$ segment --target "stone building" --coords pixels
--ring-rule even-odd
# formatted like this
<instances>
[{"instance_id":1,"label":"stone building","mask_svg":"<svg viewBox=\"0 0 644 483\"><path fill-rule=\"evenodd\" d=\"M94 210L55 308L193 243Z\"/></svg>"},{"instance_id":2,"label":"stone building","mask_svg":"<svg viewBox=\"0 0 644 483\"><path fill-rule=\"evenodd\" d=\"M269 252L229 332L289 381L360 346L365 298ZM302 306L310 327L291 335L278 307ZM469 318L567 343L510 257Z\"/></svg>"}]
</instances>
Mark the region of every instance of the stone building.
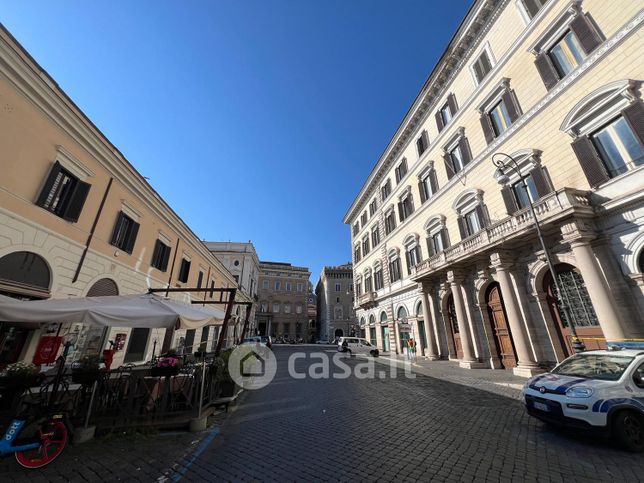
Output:
<instances>
[{"instance_id":1,"label":"stone building","mask_svg":"<svg viewBox=\"0 0 644 483\"><path fill-rule=\"evenodd\" d=\"M410 333L398 329L409 324L426 357L459 360L464 367L507 368L526 376L560 361L572 352L571 322L587 348L604 347L606 340L644 338L644 107L641 88L644 71L641 24L644 14L638 1L476 0L468 12L346 214L344 222L350 225L358 312L376 331L378 347L400 350ZM529 203L533 205L545 239L546 253L539 242ZM546 255L551 258L561 293L557 295ZM497 172L491 158L512 166Z\"/></svg>"},{"instance_id":2,"label":"stone building","mask_svg":"<svg viewBox=\"0 0 644 483\"><path fill-rule=\"evenodd\" d=\"M205 242L206 248L219 259L232 275L240 292L253 303L249 316L249 327L247 327L246 335L252 335L256 333L255 322L255 314L257 307L257 290L259 275L259 260L254 245L250 242ZM232 341L236 341L242 334L246 313L246 307L239 306L234 309L234 319L229 333Z\"/></svg>"},{"instance_id":3,"label":"stone building","mask_svg":"<svg viewBox=\"0 0 644 483\"><path fill-rule=\"evenodd\" d=\"M36 299L138 294L146 293L149 288L235 287L232 275L128 161L4 27L0 27L0 250L0 294L21 299ZM163 329L108 329L59 322L33 327L6 322L0 325L0 364L32 360L41 336L46 334L75 335L76 342L70 357L100 352L110 339L118 342L113 364L144 362L164 348L180 348L188 353L204 345L210 351L216 343L219 327L205 327L193 330L167 331ZM207 299L211 295L180 294L175 297L185 301Z\"/></svg>"},{"instance_id":4,"label":"stone building","mask_svg":"<svg viewBox=\"0 0 644 483\"><path fill-rule=\"evenodd\" d=\"M307 298L310 273L309 268L293 266L289 263L260 261L260 270L258 286L258 294L259 304L256 316L256 325L260 334L291 339L306 338L308 333Z\"/></svg>"},{"instance_id":5,"label":"stone building","mask_svg":"<svg viewBox=\"0 0 644 483\"><path fill-rule=\"evenodd\" d=\"M317 330L318 326L317 321L317 296L313 290L313 286L309 280L308 286L307 301L308 333L307 342L313 342L318 339L318 334Z\"/></svg>"},{"instance_id":6,"label":"stone building","mask_svg":"<svg viewBox=\"0 0 644 483\"><path fill-rule=\"evenodd\" d=\"M316 286L316 291L318 307L318 332L320 340L332 340L336 337L347 336L360 336L360 332L355 315L354 304L353 277L353 270L352 263L338 266L325 266L321 273Z\"/></svg>"}]
</instances>

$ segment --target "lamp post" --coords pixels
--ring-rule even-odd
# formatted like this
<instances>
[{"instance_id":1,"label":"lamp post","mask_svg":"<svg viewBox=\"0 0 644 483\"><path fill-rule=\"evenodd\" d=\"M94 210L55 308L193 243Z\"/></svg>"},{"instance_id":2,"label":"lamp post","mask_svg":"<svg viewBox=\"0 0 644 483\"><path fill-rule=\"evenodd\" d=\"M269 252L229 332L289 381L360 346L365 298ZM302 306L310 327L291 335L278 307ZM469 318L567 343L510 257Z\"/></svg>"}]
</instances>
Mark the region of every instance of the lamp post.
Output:
<instances>
[{"instance_id":1,"label":"lamp post","mask_svg":"<svg viewBox=\"0 0 644 483\"><path fill-rule=\"evenodd\" d=\"M551 257L543 236L539 222L536 215L526 180L526 176L522 175L517 161L511 156L505 153L497 152L492 157L492 162L497 167L494 176L498 183L502 185L508 183L509 177L506 171L511 170L519 177L522 186L525 191L530 212L535 224L536 232L546 259L547 264L551 274L556 293L555 300L561 310L562 311L571 331L573 341L572 345L573 349L576 353L582 352L586 349L583 343L578 337L574 323L568 308L563 298L561 289ZM498 156L503 156L503 159L494 159Z\"/></svg>"}]
</instances>

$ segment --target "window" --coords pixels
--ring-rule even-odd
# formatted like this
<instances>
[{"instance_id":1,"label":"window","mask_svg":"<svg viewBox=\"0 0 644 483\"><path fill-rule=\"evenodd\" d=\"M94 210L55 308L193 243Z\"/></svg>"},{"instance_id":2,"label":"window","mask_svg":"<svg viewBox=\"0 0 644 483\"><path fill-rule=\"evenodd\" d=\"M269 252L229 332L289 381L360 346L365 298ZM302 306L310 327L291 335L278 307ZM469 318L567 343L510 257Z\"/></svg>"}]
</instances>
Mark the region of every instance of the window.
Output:
<instances>
[{"instance_id":1,"label":"window","mask_svg":"<svg viewBox=\"0 0 644 483\"><path fill-rule=\"evenodd\" d=\"M375 213L376 213L377 207L377 200L378 199L374 198L369 205L369 213L372 218Z\"/></svg>"},{"instance_id":2,"label":"window","mask_svg":"<svg viewBox=\"0 0 644 483\"><path fill-rule=\"evenodd\" d=\"M365 275L364 280L364 285L365 293L369 293L373 291L373 287L372 280L371 272L367 272Z\"/></svg>"},{"instance_id":3,"label":"window","mask_svg":"<svg viewBox=\"0 0 644 483\"><path fill-rule=\"evenodd\" d=\"M590 137L605 167L609 177L614 177L638 166L644 165L644 148L623 116L622 115L605 126L593 133Z\"/></svg>"},{"instance_id":4,"label":"window","mask_svg":"<svg viewBox=\"0 0 644 483\"><path fill-rule=\"evenodd\" d=\"M450 139L450 141L444 149L444 153L443 156L448 179L450 179L457 173L463 170L466 165L470 162L472 158L471 153L467 139L464 134L464 129L460 128L455 136Z\"/></svg>"},{"instance_id":5,"label":"window","mask_svg":"<svg viewBox=\"0 0 644 483\"><path fill-rule=\"evenodd\" d=\"M124 362L136 362L144 360L145 358L146 349L150 331L148 328L133 328L129 336L128 344L124 358Z\"/></svg>"},{"instance_id":6,"label":"window","mask_svg":"<svg viewBox=\"0 0 644 483\"><path fill-rule=\"evenodd\" d=\"M356 263L360 261L361 259L361 250L359 242L354 248L354 258Z\"/></svg>"},{"instance_id":7,"label":"window","mask_svg":"<svg viewBox=\"0 0 644 483\"><path fill-rule=\"evenodd\" d=\"M540 151L528 150L525 154L517 153L514 155L521 174L525 179L528 190L527 194L519 176L516 172L508 173L509 179L507 183L501 190L501 192L508 214L512 215L517 211L528 207L530 203L536 201L552 191L550 183L545 173L544 169L540 164Z\"/></svg>"},{"instance_id":8,"label":"window","mask_svg":"<svg viewBox=\"0 0 644 483\"><path fill-rule=\"evenodd\" d=\"M428 148L429 146L429 140L428 136L427 131L423 131L420 137L417 139L416 144L418 155L419 157L423 155Z\"/></svg>"},{"instance_id":9,"label":"window","mask_svg":"<svg viewBox=\"0 0 644 483\"><path fill-rule=\"evenodd\" d=\"M455 174L459 172L464 168L464 162L463 155L461 151L460 146L456 145L449 153L450 166Z\"/></svg>"},{"instance_id":10,"label":"window","mask_svg":"<svg viewBox=\"0 0 644 483\"><path fill-rule=\"evenodd\" d=\"M403 178L404 178L407 173L407 162L404 158L395 170L395 175L397 185Z\"/></svg>"},{"instance_id":11,"label":"window","mask_svg":"<svg viewBox=\"0 0 644 483\"><path fill-rule=\"evenodd\" d=\"M385 184L381 187L381 192L382 200L384 201L391 193L391 183L389 179L388 179Z\"/></svg>"},{"instance_id":12,"label":"window","mask_svg":"<svg viewBox=\"0 0 644 483\"><path fill-rule=\"evenodd\" d=\"M482 227L482 222L476 209L474 209L464 214L463 218L465 222L466 232L466 237L474 234L478 232Z\"/></svg>"},{"instance_id":13,"label":"window","mask_svg":"<svg viewBox=\"0 0 644 483\"><path fill-rule=\"evenodd\" d=\"M188 281L191 264L191 261L188 260L184 258L182 258L178 279L180 282L185 283Z\"/></svg>"},{"instance_id":14,"label":"window","mask_svg":"<svg viewBox=\"0 0 644 483\"><path fill-rule=\"evenodd\" d=\"M384 286L382 269L380 265L377 265L374 269L374 282L375 290L381 290Z\"/></svg>"},{"instance_id":15,"label":"window","mask_svg":"<svg viewBox=\"0 0 644 483\"><path fill-rule=\"evenodd\" d=\"M202 287L204 274L202 271L199 271L198 273L197 288L201 288ZM235 280L238 284L238 276L235 276Z\"/></svg>"},{"instance_id":16,"label":"window","mask_svg":"<svg viewBox=\"0 0 644 483\"><path fill-rule=\"evenodd\" d=\"M275 291L277 291L281 290L281 282L279 281L275 281Z\"/></svg>"},{"instance_id":17,"label":"window","mask_svg":"<svg viewBox=\"0 0 644 483\"><path fill-rule=\"evenodd\" d=\"M156 239L155 246L153 253L151 262L151 266L156 268L163 272L165 272L167 269L171 248L160 240Z\"/></svg>"},{"instance_id":18,"label":"window","mask_svg":"<svg viewBox=\"0 0 644 483\"><path fill-rule=\"evenodd\" d=\"M369 237L367 236L363 238L362 245L363 255L366 256L370 251L369 241Z\"/></svg>"},{"instance_id":19,"label":"window","mask_svg":"<svg viewBox=\"0 0 644 483\"><path fill-rule=\"evenodd\" d=\"M435 118L439 134L446 125L450 122L457 111L457 106L456 99L453 93L450 93L448 96L446 101L435 114Z\"/></svg>"},{"instance_id":20,"label":"window","mask_svg":"<svg viewBox=\"0 0 644 483\"><path fill-rule=\"evenodd\" d=\"M291 291L292 287L292 286L291 282L286 282L286 291L289 292Z\"/></svg>"},{"instance_id":21,"label":"window","mask_svg":"<svg viewBox=\"0 0 644 483\"><path fill-rule=\"evenodd\" d=\"M487 144L489 144L504 132L520 117L520 107L514 91L509 87L510 79L504 78L498 86L489 95L477 109L481 114L480 120Z\"/></svg>"},{"instance_id":22,"label":"window","mask_svg":"<svg viewBox=\"0 0 644 483\"><path fill-rule=\"evenodd\" d=\"M341 285L340 283L336 283L335 286L335 292L341 292Z\"/></svg>"},{"instance_id":23,"label":"window","mask_svg":"<svg viewBox=\"0 0 644 483\"><path fill-rule=\"evenodd\" d=\"M262 287L264 290L268 290L269 288L269 281L267 280L263 280L262 283Z\"/></svg>"},{"instance_id":24,"label":"window","mask_svg":"<svg viewBox=\"0 0 644 483\"><path fill-rule=\"evenodd\" d=\"M422 173L419 178L418 189L419 189L421 204L423 203L433 196L438 190L438 186L436 174L435 170L431 167L430 169Z\"/></svg>"},{"instance_id":25,"label":"window","mask_svg":"<svg viewBox=\"0 0 644 483\"><path fill-rule=\"evenodd\" d=\"M501 134L510 126L511 122L510 116L504 100L500 100L490 111L488 115L489 115L494 132L495 136L499 136Z\"/></svg>"},{"instance_id":26,"label":"window","mask_svg":"<svg viewBox=\"0 0 644 483\"><path fill-rule=\"evenodd\" d=\"M379 227L376 225L372 230L371 234L372 242L372 247L376 247L380 242L380 236Z\"/></svg>"},{"instance_id":27,"label":"window","mask_svg":"<svg viewBox=\"0 0 644 483\"><path fill-rule=\"evenodd\" d=\"M525 180L527 187L527 193L524 185L522 181L518 181L512 185L512 189L519 209L527 208L529 204L535 201L540 198L537 192L535 184L533 179L531 175L526 175Z\"/></svg>"},{"instance_id":28,"label":"window","mask_svg":"<svg viewBox=\"0 0 644 483\"><path fill-rule=\"evenodd\" d=\"M297 286L297 290L298 292L302 292L303 290L303 285L302 283L298 283Z\"/></svg>"},{"instance_id":29,"label":"window","mask_svg":"<svg viewBox=\"0 0 644 483\"><path fill-rule=\"evenodd\" d=\"M400 223L401 223L407 219L414 211L413 199L411 193L407 192L401 199L402 200L398 203Z\"/></svg>"},{"instance_id":30,"label":"window","mask_svg":"<svg viewBox=\"0 0 644 483\"><path fill-rule=\"evenodd\" d=\"M284 306L284 313L288 314L291 313L291 307L290 303L285 303Z\"/></svg>"},{"instance_id":31,"label":"window","mask_svg":"<svg viewBox=\"0 0 644 483\"><path fill-rule=\"evenodd\" d=\"M413 241L408 242L405 246L406 253L407 271L408 274L411 274L412 268L422 261L421 258L420 248L416 239L411 240Z\"/></svg>"},{"instance_id":32,"label":"window","mask_svg":"<svg viewBox=\"0 0 644 483\"><path fill-rule=\"evenodd\" d=\"M91 186L90 184L82 182L78 178L62 167L62 166L57 160L52 167L44 186L36 202L37 205L68 221L77 222Z\"/></svg>"},{"instance_id":33,"label":"window","mask_svg":"<svg viewBox=\"0 0 644 483\"><path fill-rule=\"evenodd\" d=\"M302 312L302 305L298 303L295 308L296 314L301 314Z\"/></svg>"},{"instance_id":34,"label":"window","mask_svg":"<svg viewBox=\"0 0 644 483\"><path fill-rule=\"evenodd\" d=\"M132 253L140 225L131 218L121 211L118 216L113 232L111 242L112 245L117 247L130 254Z\"/></svg>"},{"instance_id":35,"label":"window","mask_svg":"<svg viewBox=\"0 0 644 483\"><path fill-rule=\"evenodd\" d=\"M278 302L274 302L272 306L272 312L275 313L279 313L280 309L280 304Z\"/></svg>"},{"instance_id":36,"label":"window","mask_svg":"<svg viewBox=\"0 0 644 483\"><path fill-rule=\"evenodd\" d=\"M389 260L389 266L390 278L392 283L397 281L401 279L401 272L400 259L397 253L395 253L390 255Z\"/></svg>"},{"instance_id":37,"label":"window","mask_svg":"<svg viewBox=\"0 0 644 483\"><path fill-rule=\"evenodd\" d=\"M361 281L357 281L355 284L355 288L356 294L359 298L362 294L362 288Z\"/></svg>"},{"instance_id":38,"label":"window","mask_svg":"<svg viewBox=\"0 0 644 483\"><path fill-rule=\"evenodd\" d=\"M550 30L546 31L533 45L529 50L536 54L535 65L547 89L550 90L560 80L578 67L590 53L594 51L602 42L602 37L588 15L581 12L581 2L575 3L554 21Z\"/></svg>"},{"instance_id":39,"label":"window","mask_svg":"<svg viewBox=\"0 0 644 483\"><path fill-rule=\"evenodd\" d=\"M261 302L260 307L260 312L264 313L268 312L268 303L266 302Z\"/></svg>"},{"instance_id":40,"label":"window","mask_svg":"<svg viewBox=\"0 0 644 483\"><path fill-rule=\"evenodd\" d=\"M528 20L532 19L549 0L520 0L520 4Z\"/></svg>"},{"instance_id":41,"label":"window","mask_svg":"<svg viewBox=\"0 0 644 483\"><path fill-rule=\"evenodd\" d=\"M470 190L459 197L455 203L455 208L458 215L457 220L461 237L461 240L473 235L482 229L486 224L487 217L485 215L484 206L482 200L482 192L475 190Z\"/></svg>"},{"instance_id":42,"label":"window","mask_svg":"<svg viewBox=\"0 0 644 483\"><path fill-rule=\"evenodd\" d=\"M392 208L386 215L385 218L385 231L386 235L390 234L396 227L396 223L394 211Z\"/></svg>"},{"instance_id":43,"label":"window","mask_svg":"<svg viewBox=\"0 0 644 483\"><path fill-rule=\"evenodd\" d=\"M427 233L427 243L428 255L432 256L441 252L449 246L447 234L447 230L445 226L445 221L444 217L435 217L428 221L428 223L424 226Z\"/></svg>"},{"instance_id":44,"label":"window","mask_svg":"<svg viewBox=\"0 0 644 483\"><path fill-rule=\"evenodd\" d=\"M480 84L483 79L485 78L492 68L491 56L488 50L489 46L486 45L485 49L481 53L471 67L474 77L476 81L476 84Z\"/></svg>"},{"instance_id":45,"label":"window","mask_svg":"<svg viewBox=\"0 0 644 483\"><path fill-rule=\"evenodd\" d=\"M442 121L443 126L444 125L448 124L452 117L452 114L448 104L445 104L440 110L440 117Z\"/></svg>"},{"instance_id":46,"label":"window","mask_svg":"<svg viewBox=\"0 0 644 483\"><path fill-rule=\"evenodd\" d=\"M233 275L233 277L235 281L236 284L239 285L239 275ZM201 271L200 274L201 276Z\"/></svg>"},{"instance_id":47,"label":"window","mask_svg":"<svg viewBox=\"0 0 644 483\"><path fill-rule=\"evenodd\" d=\"M368 219L367 217L367 213L365 210L361 216L361 224L362 226L366 225Z\"/></svg>"},{"instance_id":48,"label":"window","mask_svg":"<svg viewBox=\"0 0 644 483\"><path fill-rule=\"evenodd\" d=\"M356 235L359 231L360 230L360 226L358 222L356 222L353 226L353 235Z\"/></svg>"}]
</instances>

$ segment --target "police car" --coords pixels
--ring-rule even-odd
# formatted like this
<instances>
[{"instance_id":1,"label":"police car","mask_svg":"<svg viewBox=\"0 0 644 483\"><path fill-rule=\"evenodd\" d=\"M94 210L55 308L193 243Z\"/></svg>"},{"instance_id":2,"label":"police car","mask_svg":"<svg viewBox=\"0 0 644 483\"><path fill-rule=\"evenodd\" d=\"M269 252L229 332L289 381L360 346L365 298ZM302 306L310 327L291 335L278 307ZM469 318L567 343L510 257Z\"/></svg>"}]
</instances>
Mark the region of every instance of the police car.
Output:
<instances>
[{"instance_id":1,"label":"police car","mask_svg":"<svg viewBox=\"0 0 644 483\"><path fill-rule=\"evenodd\" d=\"M616 438L626 449L636 452L644 452L644 347L633 349L622 349L618 347L607 350L589 351L573 355L554 368L551 372L533 377L528 380L523 389L526 407L529 414L547 423L582 429L590 429Z\"/></svg>"}]
</instances>

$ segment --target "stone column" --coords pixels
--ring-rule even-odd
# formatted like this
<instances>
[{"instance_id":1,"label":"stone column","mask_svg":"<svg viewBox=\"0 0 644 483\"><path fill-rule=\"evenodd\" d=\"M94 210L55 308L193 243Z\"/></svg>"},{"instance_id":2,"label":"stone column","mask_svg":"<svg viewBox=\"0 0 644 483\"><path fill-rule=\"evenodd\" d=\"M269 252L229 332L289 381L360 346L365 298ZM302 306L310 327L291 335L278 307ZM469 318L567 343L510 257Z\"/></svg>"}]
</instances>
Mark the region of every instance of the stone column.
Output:
<instances>
[{"instance_id":1,"label":"stone column","mask_svg":"<svg viewBox=\"0 0 644 483\"><path fill-rule=\"evenodd\" d=\"M454 271L449 271L447 274L448 282L450 283L451 291L453 296L459 330L459 334L463 353L463 357L460 363L461 367L471 368L473 363L476 364L477 362L474 356L472 341L465 307L462 294L462 275Z\"/></svg>"},{"instance_id":2,"label":"stone column","mask_svg":"<svg viewBox=\"0 0 644 483\"><path fill-rule=\"evenodd\" d=\"M492 267L496 270L497 277L501 290L502 301L506 312L511 333L511 337L517 353L517 367L512 371L517 375L528 377L538 373L543 372L535 361L530 345L526 327L512 282L509 269L511 265L507 262L508 256L497 252L491 255Z\"/></svg>"},{"instance_id":3,"label":"stone column","mask_svg":"<svg viewBox=\"0 0 644 483\"><path fill-rule=\"evenodd\" d=\"M425 355L431 360L437 360L440 358L438 353L433 321L434 320L432 306L428 292L429 289L422 284L419 284L419 290L421 294L421 298L423 311L423 320L427 342L426 352Z\"/></svg>"}]
</instances>

